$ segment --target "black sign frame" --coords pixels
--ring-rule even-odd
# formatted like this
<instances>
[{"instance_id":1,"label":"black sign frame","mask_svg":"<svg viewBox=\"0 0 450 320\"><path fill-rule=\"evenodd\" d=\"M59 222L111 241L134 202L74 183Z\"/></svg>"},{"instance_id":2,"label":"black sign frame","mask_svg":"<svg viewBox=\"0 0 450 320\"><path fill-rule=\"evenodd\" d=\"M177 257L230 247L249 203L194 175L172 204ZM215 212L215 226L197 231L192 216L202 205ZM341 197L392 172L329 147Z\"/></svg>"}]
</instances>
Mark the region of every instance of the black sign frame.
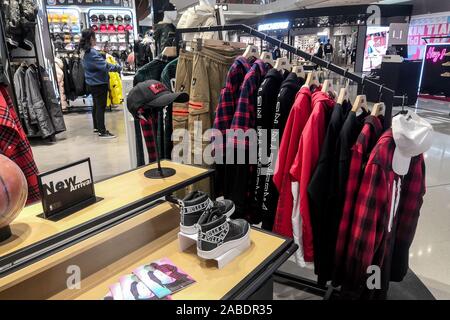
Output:
<instances>
[{"instance_id":1,"label":"black sign frame","mask_svg":"<svg viewBox=\"0 0 450 320\"><path fill-rule=\"evenodd\" d=\"M74 213L103 199L95 195L95 190L91 163L90 158L86 158L49 171L38 175L38 184L41 197L42 206L44 212L37 217L39 217L56 222ZM82 200L68 201L56 209L52 211L47 194L45 193L44 186L42 181L42 177L51 175L63 170L85 163L86 162L88 163L89 171L89 176L91 181L90 185L81 188L89 188L89 195Z\"/></svg>"}]
</instances>

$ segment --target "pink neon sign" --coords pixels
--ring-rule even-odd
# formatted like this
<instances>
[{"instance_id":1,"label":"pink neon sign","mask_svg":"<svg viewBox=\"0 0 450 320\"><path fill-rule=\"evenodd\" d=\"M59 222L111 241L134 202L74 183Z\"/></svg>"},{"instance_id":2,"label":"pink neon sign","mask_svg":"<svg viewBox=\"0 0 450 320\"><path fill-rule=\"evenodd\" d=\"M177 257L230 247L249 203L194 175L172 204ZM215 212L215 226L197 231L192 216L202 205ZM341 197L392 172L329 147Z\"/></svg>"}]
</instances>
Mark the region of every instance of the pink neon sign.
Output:
<instances>
[{"instance_id":1,"label":"pink neon sign","mask_svg":"<svg viewBox=\"0 0 450 320\"><path fill-rule=\"evenodd\" d=\"M444 60L444 58L447 52L447 49L445 48L440 51L436 51L436 47L432 46L430 47L429 47L426 57L427 60L431 60L435 63L438 63L436 62L440 61Z\"/></svg>"}]
</instances>

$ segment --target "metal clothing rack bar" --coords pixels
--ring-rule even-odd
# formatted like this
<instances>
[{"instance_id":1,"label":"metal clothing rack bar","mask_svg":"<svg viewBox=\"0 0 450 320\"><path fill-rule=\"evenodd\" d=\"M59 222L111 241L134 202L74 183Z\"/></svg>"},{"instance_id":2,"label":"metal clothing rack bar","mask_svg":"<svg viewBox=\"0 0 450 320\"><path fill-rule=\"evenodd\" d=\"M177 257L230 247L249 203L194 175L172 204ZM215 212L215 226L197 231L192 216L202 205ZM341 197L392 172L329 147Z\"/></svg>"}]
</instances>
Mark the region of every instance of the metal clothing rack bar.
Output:
<instances>
[{"instance_id":1,"label":"metal clothing rack bar","mask_svg":"<svg viewBox=\"0 0 450 320\"><path fill-rule=\"evenodd\" d=\"M377 89L386 106L384 125L385 129L391 127L392 113L392 108L394 101L395 92L387 87L367 79L362 76L358 75L338 66L287 44L280 40L276 39L243 24L232 24L228 25L205 27L188 28L176 29L177 44L180 39L180 34L187 33L207 32L228 31L242 31L247 33L251 36L259 38L271 44L303 58L346 78L352 80L360 85L364 88L368 88L373 87Z\"/></svg>"},{"instance_id":2,"label":"metal clothing rack bar","mask_svg":"<svg viewBox=\"0 0 450 320\"><path fill-rule=\"evenodd\" d=\"M184 33L210 32L225 31L243 31L250 35L261 39L290 53L303 58L319 66L327 69L345 78L352 80L360 85L364 94L364 88L372 87L377 89L386 107L385 113L384 128L390 128L392 119L392 108L395 97L395 91L368 79L363 76L358 75L329 62L294 47L285 43L281 40L276 39L243 24L231 24L218 26L176 29L176 41L178 45L181 39L180 35ZM328 299L333 295L334 287L324 288L314 281L301 277L277 271L274 275L276 279L281 279L292 283L296 283L301 286L311 288L319 292L324 293L324 299Z\"/></svg>"}]
</instances>

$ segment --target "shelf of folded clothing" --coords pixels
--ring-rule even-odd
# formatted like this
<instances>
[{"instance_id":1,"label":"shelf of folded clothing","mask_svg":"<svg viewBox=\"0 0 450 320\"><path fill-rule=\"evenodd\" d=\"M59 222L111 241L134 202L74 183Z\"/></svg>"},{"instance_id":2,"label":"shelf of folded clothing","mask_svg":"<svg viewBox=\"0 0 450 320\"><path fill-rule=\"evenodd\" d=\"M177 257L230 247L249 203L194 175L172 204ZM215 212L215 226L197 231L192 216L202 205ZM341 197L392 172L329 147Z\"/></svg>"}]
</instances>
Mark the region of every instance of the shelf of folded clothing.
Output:
<instances>
[{"instance_id":1,"label":"shelf of folded clothing","mask_svg":"<svg viewBox=\"0 0 450 320\"><path fill-rule=\"evenodd\" d=\"M177 235L179 230L179 209L176 205L164 202L128 220L59 252L46 259L20 271L21 277L10 275L5 278L0 278L0 299L84 299L101 300L108 294L109 286L119 281L120 277L129 274L138 267L163 258L168 258L179 268L191 276L196 282L192 285L172 295L172 299L225 299L272 298L273 290L271 276L282 265L297 248L291 239L287 239L256 229L251 230L251 247L224 268L220 269L211 261L202 260L196 254L195 246L184 252L179 251ZM77 265L81 269L80 290L71 290L67 288L67 267Z\"/></svg>"},{"instance_id":2,"label":"shelf of folded clothing","mask_svg":"<svg viewBox=\"0 0 450 320\"><path fill-rule=\"evenodd\" d=\"M156 164L141 167L100 182L95 183L96 196L104 199L56 222L44 219L38 216L43 212L41 203L25 207L16 220L10 225L13 235L7 240L0 243L0 284L6 278L15 274L14 278L20 279L21 275L26 277L27 273L23 274L23 270L33 266L42 261L46 257L53 255L64 248L106 229L119 221L124 221L154 206L154 202L166 195L171 194L211 175L213 171L197 167L179 164L165 160L161 162L162 166L176 169L176 175L167 178L154 180L146 178L144 174L147 170L155 168Z\"/></svg>"}]
</instances>

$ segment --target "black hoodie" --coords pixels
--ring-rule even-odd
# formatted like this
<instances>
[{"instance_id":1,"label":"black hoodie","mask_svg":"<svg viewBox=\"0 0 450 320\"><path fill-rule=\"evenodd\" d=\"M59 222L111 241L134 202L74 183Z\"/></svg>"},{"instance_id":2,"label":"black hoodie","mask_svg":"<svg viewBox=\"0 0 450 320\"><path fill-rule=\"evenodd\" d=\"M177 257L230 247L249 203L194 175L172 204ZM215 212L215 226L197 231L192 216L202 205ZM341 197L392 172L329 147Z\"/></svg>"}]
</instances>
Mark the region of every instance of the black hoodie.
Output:
<instances>
[{"instance_id":1,"label":"black hoodie","mask_svg":"<svg viewBox=\"0 0 450 320\"><path fill-rule=\"evenodd\" d=\"M263 190L265 178L261 173L261 170L265 167L268 160L265 156L269 156L270 148L270 131L272 127L274 113L277 101L277 96L284 78L290 73L286 71L280 71L276 69L270 69L266 75L257 92L256 128L258 137L257 143L258 151L258 160L257 165L254 198L254 203L256 206L256 212L258 217L257 221L259 222L263 218L262 213L261 206L263 195ZM266 130L266 135L262 134L264 130ZM263 147L266 150L262 150Z\"/></svg>"},{"instance_id":2,"label":"black hoodie","mask_svg":"<svg viewBox=\"0 0 450 320\"><path fill-rule=\"evenodd\" d=\"M275 91L265 93L271 97L267 101L271 101L270 108L271 108L269 124L267 124L267 129L278 129L278 143L280 143L283 130L295 99L297 93L306 80L300 78L294 73L285 73L284 75L284 81L280 84L278 96ZM278 193L272 181L273 172L268 171L268 175L260 174L258 184L256 190L258 193L257 203L258 207L258 212L260 212L262 217L262 228L268 230L272 230L278 198ZM272 141L273 136L269 130L267 149L270 150ZM270 170L271 163L264 164L261 168ZM272 156L268 153L271 160ZM268 74L266 78L270 75ZM278 147L274 145L273 147Z\"/></svg>"}]
</instances>

